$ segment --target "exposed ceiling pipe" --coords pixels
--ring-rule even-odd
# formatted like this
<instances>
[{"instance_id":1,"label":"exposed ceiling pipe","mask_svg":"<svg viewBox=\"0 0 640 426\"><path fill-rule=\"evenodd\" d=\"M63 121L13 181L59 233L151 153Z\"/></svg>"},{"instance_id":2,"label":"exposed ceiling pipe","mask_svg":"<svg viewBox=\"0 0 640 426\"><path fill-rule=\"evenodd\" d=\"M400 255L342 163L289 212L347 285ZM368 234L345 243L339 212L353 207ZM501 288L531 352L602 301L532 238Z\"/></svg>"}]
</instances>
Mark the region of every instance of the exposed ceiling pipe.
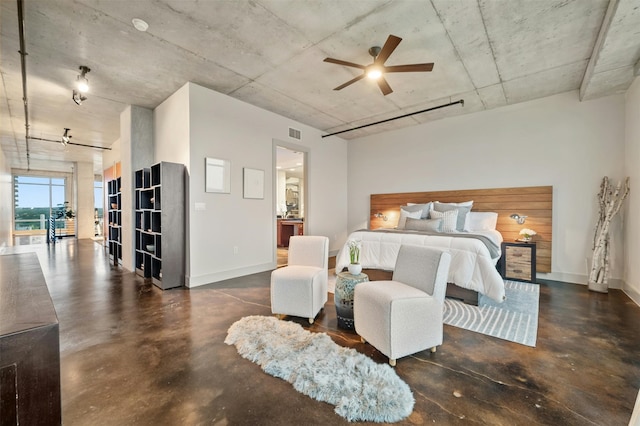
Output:
<instances>
[{"instance_id":1,"label":"exposed ceiling pipe","mask_svg":"<svg viewBox=\"0 0 640 426\"><path fill-rule=\"evenodd\" d=\"M87 147L97 149L108 150L112 150L112 148L110 147L106 147L91 145L72 142L71 143L70 141L66 143L69 145L73 145ZM49 142L60 144L62 140L54 140L45 138L33 137L29 136L29 139L34 140Z\"/></svg>"},{"instance_id":2,"label":"exposed ceiling pipe","mask_svg":"<svg viewBox=\"0 0 640 426\"><path fill-rule=\"evenodd\" d=\"M340 134L351 131L375 125L380 124L399 119L439 109L447 107L458 104L464 107L464 100L460 98L460 100L441 105L402 115L363 125L352 128L323 135L320 137L323 138Z\"/></svg>"},{"instance_id":3,"label":"exposed ceiling pipe","mask_svg":"<svg viewBox=\"0 0 640 426\"><path fill-rule=\"evenodd\" d=\"M24 30L23 0L17 0L19 35L20 48L19 52L21 56L22 87L23 91L23 99L25 119L25 136L26 148L27 170L30 170L29 129L29 114L28 109L27 86L26 59L26 52Z\"/></svg>"}]
</instances>

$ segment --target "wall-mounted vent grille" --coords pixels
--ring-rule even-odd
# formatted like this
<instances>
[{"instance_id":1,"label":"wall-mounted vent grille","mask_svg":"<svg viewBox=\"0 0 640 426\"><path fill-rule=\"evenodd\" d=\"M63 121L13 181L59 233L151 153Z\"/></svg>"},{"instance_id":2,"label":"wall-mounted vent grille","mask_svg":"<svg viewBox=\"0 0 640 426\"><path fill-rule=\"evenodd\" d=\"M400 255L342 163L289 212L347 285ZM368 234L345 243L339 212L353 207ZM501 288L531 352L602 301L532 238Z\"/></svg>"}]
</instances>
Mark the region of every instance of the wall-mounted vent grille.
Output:
<instances>
[{"instance_id":1,"label":"wall-mounted vent grille","mask_svg":"<svg viewBox=\"0 0 640 426\"><path fill-rule=\"evenodd\" d=\"M289 128L289 137L294 139L301 140L301 131L297 129L291 128Z\"/></svg>"}]
</instances>

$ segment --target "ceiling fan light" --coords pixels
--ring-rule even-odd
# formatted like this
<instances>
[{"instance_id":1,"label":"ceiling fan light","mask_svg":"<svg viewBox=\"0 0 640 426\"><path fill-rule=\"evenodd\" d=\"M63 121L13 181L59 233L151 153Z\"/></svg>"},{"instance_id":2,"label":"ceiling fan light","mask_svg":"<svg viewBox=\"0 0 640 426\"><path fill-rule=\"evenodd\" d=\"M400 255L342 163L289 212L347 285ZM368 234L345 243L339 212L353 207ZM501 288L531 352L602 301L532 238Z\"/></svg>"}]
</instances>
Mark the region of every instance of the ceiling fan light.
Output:
<instances>
[{"instance_id":1,"label":"ceiling fan light","mask_svg":"<svg viewBox=\"0 0 640 426\"><path fill-rule=\"evenodd\" d=\"M368 78L372 80L376 80L380 78L382 76L382 72L379 68L375 67L367 70L366 74Z\"/></svg>"}]
</instances>

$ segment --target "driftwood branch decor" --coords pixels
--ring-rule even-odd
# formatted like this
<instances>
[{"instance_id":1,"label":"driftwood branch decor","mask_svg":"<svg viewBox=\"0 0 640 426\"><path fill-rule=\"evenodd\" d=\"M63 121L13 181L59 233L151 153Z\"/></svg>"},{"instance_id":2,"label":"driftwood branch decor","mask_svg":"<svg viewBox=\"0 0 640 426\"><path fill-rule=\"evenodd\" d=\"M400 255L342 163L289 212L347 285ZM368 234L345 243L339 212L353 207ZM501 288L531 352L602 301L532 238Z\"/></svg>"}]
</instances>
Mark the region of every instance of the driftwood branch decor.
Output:
<instances>
[{"instance_id":1,"label":"driftwood branch decor","mask_svg":"<svg viewBox=\"0 0 640 426\"><path fill-rule=\"evenodd\" d=\"M605 176L602 181L598 196L599 206L599 215L595 230L592 248L593 252L591 266L588 279L588 286L589 290L605 293L608 291L609 259L609 229L611 221L620 209L630 189L628 176L623 184L619 181L615 188L609 181L608 177Z\"/></svg>"}]
</instances>

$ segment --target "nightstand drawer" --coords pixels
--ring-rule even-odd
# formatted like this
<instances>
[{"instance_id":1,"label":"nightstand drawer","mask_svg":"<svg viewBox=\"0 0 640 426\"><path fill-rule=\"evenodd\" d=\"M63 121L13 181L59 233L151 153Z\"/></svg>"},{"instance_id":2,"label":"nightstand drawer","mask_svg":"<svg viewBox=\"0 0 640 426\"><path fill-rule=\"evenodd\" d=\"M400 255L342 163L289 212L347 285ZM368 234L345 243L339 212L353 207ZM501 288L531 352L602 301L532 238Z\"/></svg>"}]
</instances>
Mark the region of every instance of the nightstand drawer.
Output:
<instances>
[{"instance_id":1,"label":"nightstand drawer","mask_svg":"<svg viewBox=\"0 0 640 426\"><path fill-rule=\"evenodd\" d=\"M536 282L535 259L535 251L536 247L535 243L502 243L502 254L503 258L501 264L502 266L501 271L503 278L508 279L532 282Z\"/></svg>"}]
</instances>

